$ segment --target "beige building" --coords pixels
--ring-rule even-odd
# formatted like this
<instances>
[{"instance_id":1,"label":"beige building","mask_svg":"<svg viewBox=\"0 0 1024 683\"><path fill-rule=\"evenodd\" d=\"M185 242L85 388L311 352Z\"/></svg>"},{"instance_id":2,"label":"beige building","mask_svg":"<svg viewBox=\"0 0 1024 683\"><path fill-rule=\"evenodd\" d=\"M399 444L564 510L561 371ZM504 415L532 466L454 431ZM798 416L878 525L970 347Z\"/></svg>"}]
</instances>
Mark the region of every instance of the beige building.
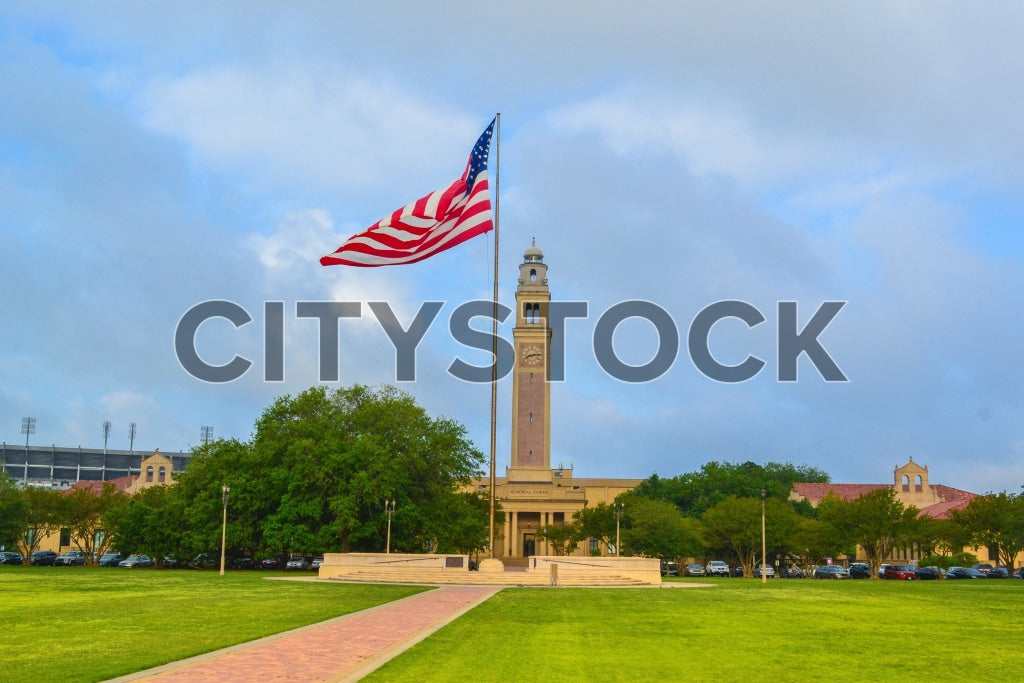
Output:
<instances>
[{"instance_id":1,"label":"beige building","mask_svg":"<svg viewBox=\"0 0 1024 683\"><path fill-rule=\"evenodd\" d=\"M806 500L815 506L830 493L844 500L853 500L871 491L890 488L894 491L896 499L906 506L914 506L924 515L937 519L947 519L951 510L964 507L978 495L944 485L930 483L928 467L917 464L911 458L905 465L894 467L893 484L845 484L823 483L796 483L789 499L797 501Z\"/></svg>"},{"instance_id":2,"label":"beige building","mask_svg":"<svg viewBox=\"0 0 1024 683\"><path fill-rule=\"evenodd\" d=\"M932 484L929 480L929 467L920 465L911 458L905 465L894 467L892 484L864 484L796 483L789 499L797 501L806 500L816 507L823 498L831 494L845 500L853 500L870 492L881 489L892 489L897 499L906 506L915 506L919 511L919 516L928 516L934 519L948 519L952 510L964 508L979 495L941 484ZM923 555L918 547L900 547L887 560L912 563ZM968 547L963 549L977 556L980 562L988 562L994 565L999 563L996 553L985 547ZM857 559L866 559L863 551L858 547ZM1020 565L1024 557L1018 556L1016 564Z\"/></svg>"},{"instance_id":3,"label":"beige building","mask_svg":"<svg viewBox=\"0 0 1024 683\"><path fill-rule=\"evenodd\" d=\"M534 242L526 251L519 269L513 336L515 363L513 376L511 458L506 476L495 479L495 498L505 512L505 526L496 530L495 556L507 564L514 564L534 555L552 555L544 536L545 528L571 522L574 513L586 507L611 502L619 495L637 486L641 479L603 479L575 477L572 467L551 467L550 347L552 331L548 324L551 296L543 254ZM589 539L576 550L576 555L615 554L616 549L607 547L596 539ZM477 490L487 491L490 479L479 479L472 484Z\"/></svg>"},{"instance_id":4,"label":"beige building","mask_svg":"<svg viewBox=\"0 0 1024 683\"><path fill-rule=\"evenodd\" d=\"M151 455L141 459L140 475L125 476L106 481L90 480L80 480L64 491L65 494L78 489L92 490L98 495L106 484L114 485L116 491L122 491L130 496L145 488L157 485L171 485L175 484L173 476L174 468L172 459L156 451ZM36 550L52 550L58 553L73 548L70 530L63 529L56 533L48 534L41 539ZM94 539L94 545L101 545L98 540Z\"/></svg>"}]
</instances>

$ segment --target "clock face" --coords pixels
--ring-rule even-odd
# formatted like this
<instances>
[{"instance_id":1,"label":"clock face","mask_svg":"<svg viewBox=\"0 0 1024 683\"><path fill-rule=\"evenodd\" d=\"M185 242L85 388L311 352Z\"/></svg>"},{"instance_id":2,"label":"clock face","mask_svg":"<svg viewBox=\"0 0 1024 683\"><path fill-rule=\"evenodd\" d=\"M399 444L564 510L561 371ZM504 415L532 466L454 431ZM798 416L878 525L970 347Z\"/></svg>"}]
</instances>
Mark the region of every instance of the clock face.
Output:
<instances>
[{"instance_id":1,"label":"clock face","mask_svg":"<svg viewBox=\"0 0 1024 683\"><path fill-rule=\"evenodd\" d=\"M521 360L524 365L529 366L537 366L541 364L543 360L543 349L541 346L534 344L527 344L522 347L521 352Z\"/></svg>"}]
</instances>

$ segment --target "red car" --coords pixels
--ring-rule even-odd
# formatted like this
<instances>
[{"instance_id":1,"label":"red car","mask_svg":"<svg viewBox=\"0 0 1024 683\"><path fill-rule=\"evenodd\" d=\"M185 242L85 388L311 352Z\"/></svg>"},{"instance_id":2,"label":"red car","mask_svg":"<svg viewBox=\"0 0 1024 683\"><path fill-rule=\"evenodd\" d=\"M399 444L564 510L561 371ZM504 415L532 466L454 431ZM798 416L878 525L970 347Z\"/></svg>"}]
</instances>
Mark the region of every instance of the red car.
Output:
<instances>
[{"instance_id":1,"label":"red car","mask_svg":"<svg viewBox=\"0 0 1024 683\"><path fill-rule=\"evenodd\" d=\"M883 579L910 580L914 580L916 576L915 568L910 565L891 565L884 568Z\"/></svg>"}]
</instances>

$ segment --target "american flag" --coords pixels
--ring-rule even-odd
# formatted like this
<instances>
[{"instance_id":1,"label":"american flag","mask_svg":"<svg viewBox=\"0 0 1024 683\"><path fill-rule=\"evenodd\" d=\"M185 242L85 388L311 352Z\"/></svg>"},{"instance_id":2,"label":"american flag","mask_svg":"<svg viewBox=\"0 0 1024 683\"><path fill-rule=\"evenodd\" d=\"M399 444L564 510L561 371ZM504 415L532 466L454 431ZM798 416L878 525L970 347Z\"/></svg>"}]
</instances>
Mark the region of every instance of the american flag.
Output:
<instances>
[{"instance_id":1,"label":"american flag","mask_svg":"<svg viewBox=\"0 0 1024 683\"><path fill-rule=\"evenodd\" d=\"M495 123L493 119L473 147L463 175L444 189L436 191L396 211L344 242L336 251L320 258L321 266L344 265L367 267L405 264L420 261L493 229L487 170L490 145Z\"/></svg>"}]
</instances>

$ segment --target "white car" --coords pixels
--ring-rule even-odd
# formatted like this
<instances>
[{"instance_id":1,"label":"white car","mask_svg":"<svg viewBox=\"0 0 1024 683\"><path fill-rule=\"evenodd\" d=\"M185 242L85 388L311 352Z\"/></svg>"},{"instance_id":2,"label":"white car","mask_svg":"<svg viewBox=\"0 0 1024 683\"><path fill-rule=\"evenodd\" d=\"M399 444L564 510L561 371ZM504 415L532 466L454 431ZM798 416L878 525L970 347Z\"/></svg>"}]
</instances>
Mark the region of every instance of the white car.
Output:
<instances>
[{"instance_id":1,"label":"white car","mask_svg":"<svg viewBox=\"0 0 1024 683\"><path fill-rule=\"evenodd\" d=\"M288 570L305 570L309 569L309 565L307 561L303 558L293 558L288 560L285 568Z\"/></svg>"},{"instance_id":2,"label":"white car","mask_svg":"<svg viewBox=\"0 0 1024 683\"><path fill-rule=\"evenodd\" d=\"M728 577L730 572L728 564L723 561L710 561L707 565L705 569L707 576L713 576Z\"/></svg>"}]
</instances>

